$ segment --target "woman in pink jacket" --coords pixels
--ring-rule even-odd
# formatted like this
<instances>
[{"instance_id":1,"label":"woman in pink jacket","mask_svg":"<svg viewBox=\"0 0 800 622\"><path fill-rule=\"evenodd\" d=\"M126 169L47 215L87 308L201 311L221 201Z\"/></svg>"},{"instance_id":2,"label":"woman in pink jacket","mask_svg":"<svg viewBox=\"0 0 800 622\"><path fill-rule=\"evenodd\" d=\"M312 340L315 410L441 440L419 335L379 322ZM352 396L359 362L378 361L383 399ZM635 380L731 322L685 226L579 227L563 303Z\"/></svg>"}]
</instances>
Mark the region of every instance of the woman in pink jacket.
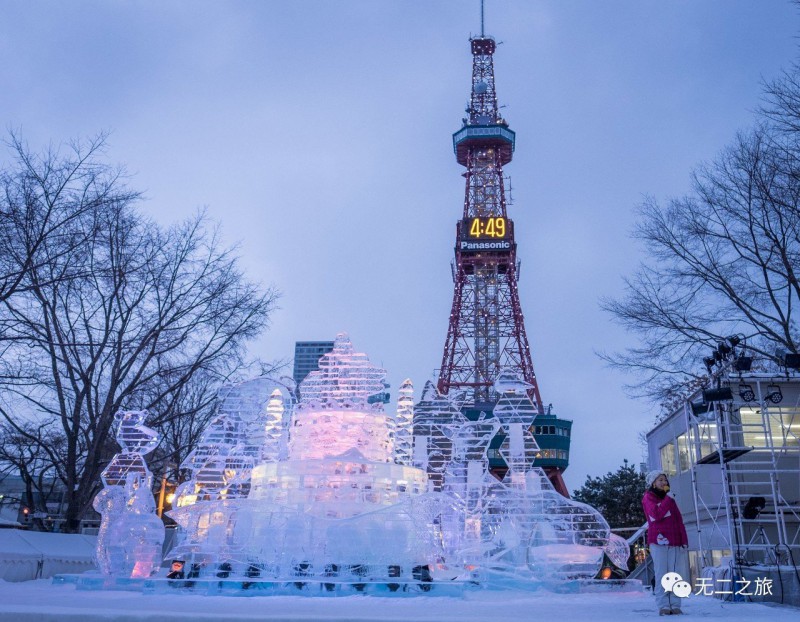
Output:
<instances>
[{"instance_id":1,"label":"woman in pink jacket","mask_svg":"<svg viewBox=\"0 0 800 622\"><path fill-rule=\"evenodd\" d=\"M648 523L647 541L653 561L655 578L655 594L660 615L672 615L681 614L681 599L671 591L666 591L660 580L668 573L678 573L684 581L688 581L688 575L685 550L688 546L687 535L681 514L674 499L666 493L670 490L668 478L663 472L656 470L648 473L646 477L647 490L644 495L642 504Z\"/></svg>"}]
</instances>

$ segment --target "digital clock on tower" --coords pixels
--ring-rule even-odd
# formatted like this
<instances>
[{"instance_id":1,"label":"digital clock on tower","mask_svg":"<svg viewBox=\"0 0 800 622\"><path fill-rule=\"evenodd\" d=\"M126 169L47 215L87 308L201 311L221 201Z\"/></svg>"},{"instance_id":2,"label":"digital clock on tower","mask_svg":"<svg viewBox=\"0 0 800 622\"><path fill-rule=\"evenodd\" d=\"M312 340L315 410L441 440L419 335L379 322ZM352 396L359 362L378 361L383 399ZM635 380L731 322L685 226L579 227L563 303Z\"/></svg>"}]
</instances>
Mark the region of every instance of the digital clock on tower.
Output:
<instances>
[{"instance_id":1,"label":"digital clock on tower","mask_svg":"<svg viewBox=\"0 0 800 622\"><path fill-rule=\"evenodd\" d=\"M507 221L505 217L473 217L464 220L464 232L467 238L475 240L484 239L496 239L505 238L508 232Z\"/></svg>"}]
</instances>

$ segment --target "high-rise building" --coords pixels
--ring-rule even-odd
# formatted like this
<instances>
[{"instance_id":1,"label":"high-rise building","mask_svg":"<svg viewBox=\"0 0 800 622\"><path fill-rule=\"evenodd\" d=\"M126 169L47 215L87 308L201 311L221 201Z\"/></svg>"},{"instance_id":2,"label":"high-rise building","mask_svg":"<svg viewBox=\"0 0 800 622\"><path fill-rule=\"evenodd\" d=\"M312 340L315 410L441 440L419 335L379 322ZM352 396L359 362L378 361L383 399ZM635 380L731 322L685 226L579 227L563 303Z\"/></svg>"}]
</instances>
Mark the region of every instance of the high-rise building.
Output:
<instances>
[{"instance_id":1,"label":"high-rise building","mask_svg":"<svg viewBox=\"0 0 800 622\"><path fill-rule=\"evenodd\" d=\"M325 354L332 351L334 347L334 341L298 341L295 345L294 363L293 372L293 378L298 387L301 383L311 371L315 371L319 369L319 359Z\"/></svg>"},{"instance_id":2,"label":"high-rise building","mask_svg":"<svg viewBox=\"0 0 800 622\"><path fill-rule=\"evenodd\" d=\"M300 384L311 371L315 371L319 369L319 361L322 356L330 352L334 349L334 341L303 341L295 343L295 352L293 374L293 378L297 385L298 397L300 392ZM383 381L384 391L369 397L369 402L373 403L377 402L386 403L390 402L389 383Z\"/></svg>"}]
</instances>

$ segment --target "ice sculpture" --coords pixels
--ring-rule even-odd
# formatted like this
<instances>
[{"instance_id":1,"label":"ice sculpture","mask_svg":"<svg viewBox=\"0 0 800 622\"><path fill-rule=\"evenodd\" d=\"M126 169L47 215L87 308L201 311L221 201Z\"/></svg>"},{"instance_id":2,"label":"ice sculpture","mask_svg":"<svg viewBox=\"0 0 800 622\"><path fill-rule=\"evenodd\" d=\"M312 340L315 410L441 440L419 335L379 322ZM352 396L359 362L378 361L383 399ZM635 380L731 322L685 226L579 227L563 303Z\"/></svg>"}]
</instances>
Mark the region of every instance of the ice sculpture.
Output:
<instances>
[{"instance_id":1,"label":"ice sculpture","mask_svg":"<svg viewBox=\"0 0 800 622\"><path fill-rule=\"evenodd\" d=\"M396 410L389 415L375 396L384 392L385 371L372 365L366 355L355 351L346 335L339 334L332 349L302 384L298 403L294 384L263 377L221 389L219 410L183 467L192 474L178 489L174 509L168 513L180 526L180 538L168 557L182 560L186 581L230 579L245 589L256 583L322 590L355 589L375 584L389 590L422 589L432 581L448 580L448 585L479 584L489 587L515 582L526 586L595 577L606 552L617 565L623 562L623 548L597 510L557 494L542 470L533 466L538 447L531 431L538 412L527 394L530 387L511 372L502 372L495 386L499 399L489 413L462 412L460 396L442 396L430 382L415 407L413 385L408 379L401 385ZM108 519L133 496L137 498L149 474L139 452L127 452L104 472L107 487L95 503L105 507L103 546L107 573L122 568L110 543L125 538L108 527ZM139 436L121 433L123 449L138 439L142 449L151 441L138 420L130 412L119 430L136 429ZM496 447L509 467L501 481L489 473L489 446Z\"/></svg>"},{"instance_id":2,"label":"ice sculpture","mask_svg":"<svg viewBox=\"0 0 800 622\"><path fill-rule=\"evenodd\" d=\"M603 517L591 507L565 498L556 492L542 470L533 466L537 446L531 430L537 412L527 393L529 386L508 371L499 375L495 388L500 397L490 417L483 412L474 422L461 415L458 404L439 394L432 384L428 384L415 410L414 457L427 470L434 489L443 490L449 501L441 517L445 556L451 568L478 567L484 581L490 584L508 580L539 581L543 582L593 578L599 570L611 533ZM499 450L509 469L501 482L488 473L487 449L497 433L502 435Z\"/></svg>"},{"instance_id":3,"label":"ice sculpture","mask_svg":"<svg viewBox=\"0 0 800 622\"><path fill-rule=\"evenodd\" d=\"M172 554L184 557L197 576L215 576L312 581L333 585L337 583L396 582L411 580L442 553L435 539L430 504L421 500L427 490L426 471L404 464L408 451L395 458L395 419L384 412L382 402L370 403L373 396L384 391L385 370L372 366L365 354L356 352L346 335L338 335L333 350L321 358L318 371L312 372L301 385L302 400L295 405L279 387L262 391L249 410L219 414L184 467L192 469L193 478L179 489L178 508L168 514L179 523L185 535ZM288 451L284 459L275 441L279 410L290 423ZM254 443L261 429L266 429L259 454ZM408 435L409 420L399 426Z\"/></svg>"},{"instance_id":4,"label":"ice sculpture","mask_svg":"<svg viewBox=\"0 0 800 622\"><path fill-rule=\"evenodd\" d=\"M413 418L414 414L413 393L413 386L410 379L406 379L400 386L397 407L395 437L395 459L399 464L412 465L413 447Z\"/></svg>"},{"instance_id":5,"label":"ice sculpture","mask_svg":"<svg viewBox=\"0 0 800 622\"><path fill-rule=\"evenodd\" d=\"M144 425L148 411L123 411L116 414L118 424L116 438L123 451L116 454L101 475L104 487L93 500L93 506L102 516L95 555L97 564L103 574L139 578L148 577L158 571L161 561L161 555L165 532L163 523L155 514L155 503L151 493L152 477L143 456L153 450L158 442L157 433Z\"/></svg>"},{"instance_id":6,"label":"ice sculpture","mask_svg":"<svg viewBox=\"0 0 800 622\"><path fill-rule=\"evenodd\" d=\"M204 432L196 448L180 467L191 472L191 478L176 489L174 509L167 514L181 526L180 541L171 554L192 557L195 573L201 566L215 566L214 559L222 560L217 565L241 556L240 547L232 535L235 528L239 534L251 518L241 505L250 495L252 470L258 464L277 461L286 454L288 419L295 407L294 383L262 377L221 388L218 397L220 405L217 414Z\"/></svg>"},{"instance_id":7,"label":"ice sculpture","mask_svg":"<svg viewBox=\"0 0 800 622\"><path fill-rule=\"evenodd\" d=\"M625 539L615 534L611 534L606 548L606 552L610 560L619 568L628 571L628 561L630 554L630 547Z\"/></svg>"}]
</instances>

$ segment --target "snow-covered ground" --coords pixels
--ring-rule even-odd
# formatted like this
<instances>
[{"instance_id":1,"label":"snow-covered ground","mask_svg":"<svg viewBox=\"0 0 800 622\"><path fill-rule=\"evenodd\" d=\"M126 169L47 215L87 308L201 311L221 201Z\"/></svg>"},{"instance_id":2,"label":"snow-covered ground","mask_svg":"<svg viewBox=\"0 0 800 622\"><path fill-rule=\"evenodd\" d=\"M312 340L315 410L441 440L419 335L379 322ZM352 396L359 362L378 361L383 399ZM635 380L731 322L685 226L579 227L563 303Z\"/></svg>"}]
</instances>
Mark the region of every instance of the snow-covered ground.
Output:
<instances>
[{"instance_id":1,"label":"snow-covered ground","mask_svg":"<svg viewBox=\"0 0 800 622\"><path fill-rule=\"evenodd\" d=\"M49 579L17 583L0 582L0 621L77 622L113 621L118 622L209 620L308 621L313 620L366 622L370 621L415 622L516 621L537 620L563 622L574 620L609 621L636 620L657 616L652 595L644 592L577 594L527 593L511 591L475 591L460 597L426 596L395 598L359 595L335 597L273 596L243 597L205 596L183 593L147 595L136 592L106 591L78 591L73 584L53 585ZM797 608L750 603L725 603L709 597L692 596L685 601L685 619L703 618L753 622L759 620L796 622L799 618Z\"/></svg>"}]
</instances>

